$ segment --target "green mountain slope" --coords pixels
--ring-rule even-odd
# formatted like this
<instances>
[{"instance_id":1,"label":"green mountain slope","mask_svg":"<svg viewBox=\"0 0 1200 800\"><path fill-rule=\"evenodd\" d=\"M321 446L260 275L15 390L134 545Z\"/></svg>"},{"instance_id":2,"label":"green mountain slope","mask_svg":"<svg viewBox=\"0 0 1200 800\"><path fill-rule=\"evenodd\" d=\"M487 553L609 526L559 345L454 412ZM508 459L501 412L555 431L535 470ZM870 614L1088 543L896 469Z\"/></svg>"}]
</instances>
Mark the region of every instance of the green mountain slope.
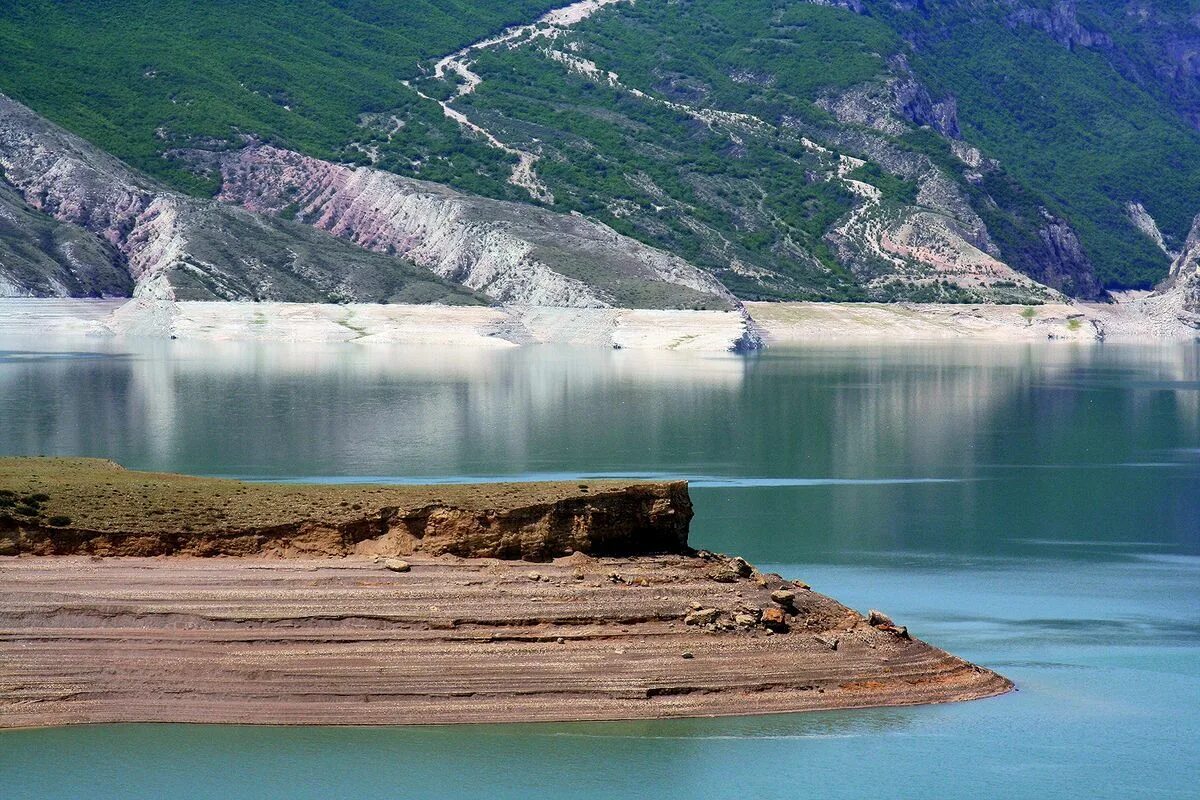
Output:
<instances>
[{"instance_id":1,"label":"green mountain slope","mask_svg":"<svg viewBox=\"0 0 1200 800\"><path fill-rule=\"evenodd\" d=\"M1054 203L1070 219L1104 283L1111 288L1150 288L1164 277L1165 254L1128 222L1127 204L1139 201L1152 215L1170 242L1182 243L1200 206L1200 138L1184 117L1149 80L1143 85L1127 79L1115 64L1128 60L1107 44L1090 48L1072 41L1068 30L1044 31L1032 21L1016 22L1008 5L953 2L927 2L925 11L899 12L889 3L869 2L871 12L917 43L914 67L933 89L955 95L964 137L1001 162L1013 176Z\"/></svg>"},{"instance_id":2,"label":"green mountain slope","mask_svg":"<svg viewBox=\"0 0 1200 800\"><path fill-rule=\"evenodd\" d=\"M176 148L234 142L238 133L253 133L323 157L355 157L346 145L357 136L362 114L401 111L408 122L387 149L397 157L425 162L418 174L432 180L471 173L479 164L498 161L495 152L460 134L457 126L399 82L417 75L419 62L539 14L557 4L552 0L508 0L502 4L476 0L254 0L204 0L25 0L0 6L0 90L149 174L194 193L210 194L217 189L211 177L194 175L163 155ZM505 193L504 181L480 176L475 188Z\"/></svg>"},{"instance_id":3,"label":"green mountain slope","mask_svg":"<svg viewBox=\"0 0 1200 800\"><path fill-rule=\"evenodd\" d=\"M841 0L643 0L613 3L580 24L474 51L461 64L482 82L466 84L454 69L434 78L435 59L563 3L552 0L413 2L402 0L325 0L193 3L182 0L29 0L0 8L0 90L170 185L199 196L217 193L222 176L195 152L237 149L250 138L326 160L358 164L448 184L463 191L583 214L710 271L742 298L1037 302L1049 295L1028 278L1069 294L1094 298L1107 289L1150 288L1166 276L1171 259L1146 227L1156 222L1167 251L1181 247L1200 202L1200 71L1189 54L1200 51L1195 1L1111 5L1101 0ZM467 126L446 115L438 100L470 121Z\"/></svg>"}]
</instances>

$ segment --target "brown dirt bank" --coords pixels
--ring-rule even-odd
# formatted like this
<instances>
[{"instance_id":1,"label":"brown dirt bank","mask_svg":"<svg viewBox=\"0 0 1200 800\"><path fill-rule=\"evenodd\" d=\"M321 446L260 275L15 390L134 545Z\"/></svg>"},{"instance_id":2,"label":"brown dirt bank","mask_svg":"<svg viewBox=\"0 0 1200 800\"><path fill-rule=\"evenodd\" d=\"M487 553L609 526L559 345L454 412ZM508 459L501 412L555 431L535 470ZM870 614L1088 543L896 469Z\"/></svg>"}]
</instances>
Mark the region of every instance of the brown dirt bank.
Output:
<instances>
[{"instance_id":1,"label":"brown dirt bank","mask_svg":"<svg viewBox=\"0 0 1200 800\"><path fill-rule=\"evenodd\" d=\"M133 721L307 724L386 724L637 718L759 713L942 702L1000 695L1013 687L1006 679L915 639L883 617L866 618L805 586L758 572L742 561L686 548L691 507L684 484L572 485L341 487L243 484L128 472L102 461L0 460L0 487L9 491L7 542L23 555L0 557L0 728ZM103 556L137 547L173 557ZM450 521L431 530L429 506ZM249 553L242 558L199 558L188 554ZM369 553L405 554L404 564ZM37 558L38 553L92 553ZM515 560L523 553L543 561Z\"/></svg>"},{"instance_id":2,"label":"brown dirt bank","mask_svg":"<svg viewBox=\"0 0 1200 800\"><path fill-rule=\"evenodd\" d=\"M635 718L776 712L957 701L1000 694L1012 687L1007 680L885 626L878 627L827 597L766 575L733 576L723 558L674 555L596 559L579 554L542 563L418 555L409 558L411 572L395 573L370 559L0 558L0 727L141 721L307 724L389 724ZM786 608L769 597L778 588L796 593Z\"/></svg>"},{"instance_id":3,"label":"brown dirt bank","mask_svg":"<svg viewBox=\"0 0 1200 800\"><path fill-rule=\"evenodd\" d=\"M685 482L640 483L616 481L418 486L274 484L131 471L100 459L0 458L0 555L56 555L89 554L106 556L213 555L339 556L353 554L407 555L414 552L539 560L575 552L629 555L685 551L692 510Z\"/></svg>"}]
</instances>

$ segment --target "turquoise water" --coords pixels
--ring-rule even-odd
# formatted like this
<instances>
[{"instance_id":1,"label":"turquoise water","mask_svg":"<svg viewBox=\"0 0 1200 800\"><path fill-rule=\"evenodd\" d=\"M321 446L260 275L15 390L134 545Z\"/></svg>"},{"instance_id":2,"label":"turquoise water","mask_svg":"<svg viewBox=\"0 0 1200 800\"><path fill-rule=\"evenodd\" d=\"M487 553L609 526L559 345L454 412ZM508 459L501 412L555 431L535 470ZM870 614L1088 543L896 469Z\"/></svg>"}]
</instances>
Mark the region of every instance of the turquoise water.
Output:
<instances>
[{"instance_id":1,"label":"turquoise water","mask_svg":"<svg viewBox=\"0 0 1200 800\"><path fill-rule=\"evenodd\" d=\"M930 797L1065 798L1196 797L1200 790L1200 348L1048 345L863 347L773 351L752 359L531 348L498 353L380 348L34 342L0 338L0 452L100 455L134 467L253 478L439 480L635 474L690 477L697 511L692 543L740 554L859 608L882 608L919 636L1012 677L1021 690L1002 698L944 706L782 716L625 723L379 729L111 726L0 733L0 798L199 798L614 797Z\"/></svg>"}]
</instances>

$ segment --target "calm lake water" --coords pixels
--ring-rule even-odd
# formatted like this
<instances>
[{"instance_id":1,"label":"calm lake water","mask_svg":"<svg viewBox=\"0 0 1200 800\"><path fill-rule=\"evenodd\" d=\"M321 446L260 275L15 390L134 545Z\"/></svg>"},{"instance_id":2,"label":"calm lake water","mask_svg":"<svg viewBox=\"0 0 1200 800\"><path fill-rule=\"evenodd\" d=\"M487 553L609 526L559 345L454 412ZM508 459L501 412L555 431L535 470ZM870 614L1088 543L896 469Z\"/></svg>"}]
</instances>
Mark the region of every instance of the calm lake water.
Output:
<instances>
[{"instance_id":1,"label":"calm lake water","mask_svg":"<svg viewBox=\"0 0 1200 800\"><path fill-rule=\"evenodd\" d=\"M1064 798L1197 797L1200 788L1200 346L953 345L773 350L751 358L531 348L495 353L430 349L35 340L0 338L0 453L108 456L132 468L260 478L408 480L623 475L682 476L693 480L694 545L738 553L861 609L882 608L919 636L1015 679L1021 691L1002 698L937 707L663 722L384 729L110 726L0 733L0 798L394 798L427 797Z\"/></svg>"}]
</instances>

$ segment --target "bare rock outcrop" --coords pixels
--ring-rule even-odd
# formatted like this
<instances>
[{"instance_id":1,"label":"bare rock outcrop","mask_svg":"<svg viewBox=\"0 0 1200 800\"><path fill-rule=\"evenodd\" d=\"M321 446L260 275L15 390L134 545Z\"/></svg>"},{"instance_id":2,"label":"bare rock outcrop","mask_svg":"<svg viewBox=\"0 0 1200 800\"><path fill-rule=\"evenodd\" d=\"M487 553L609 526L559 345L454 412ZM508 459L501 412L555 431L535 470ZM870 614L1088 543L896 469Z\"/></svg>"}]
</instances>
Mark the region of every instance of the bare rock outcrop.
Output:
<instances>
[{"instance_id":1,"label":"bare rock outcrop","mask_svg":"<svg viewBox=\"0 0 1200 800\"><path fill-rule=\"evenodd\" d=\"M902 55L893 57L889 62L892 74L882 79L866 82L843 92L818 99L816 105L831 113L842 124L864 126L891 136L898 136L908 132L909 125L928 126L952 141L960 139L956 97L950 95L935 100L927 88L913 74L906 58Z\"/></svg>"},{"instance_id":2,"label":"bare rock outcrop","mask_svg":"<svg viewBox=\"0 0 1200 800\"><path fill-rule=\"evenodd\" d=\"M716 279L675 256L640 243L581 216L557 213L533 206L466 195L442 185L402 177L377 169L339 165L267 145L255 144L219 157L223 200L266 214L286 213L367 249L398 255L502 302L546 306L662 308L731 308L738 302Z\"/></svg>"},{"instance_id":3,"label":"bare rock outcrop","mask_svg":"<svg viewBox=\"0 0 1200 800\"><path fill-rule=\"evenodd\" d=\"M1198 215L1180 252L1172 263L1168 278L1159 289L1159 293L1178 304L1182 311L1194 315L1200 315L1200 215Z\"/></svg>"},{"instance_id":4,"label":"bare rock outcrop","mask_svg":"<svg viewBox=\"0 0 1200 800\"><path fill-rule=\"evenodd\" d=\"M1077 17L1077 0L1056 0L1047 9L1026 5L1018 6L1009 16L1010 25L1025 25L1041 30L1065 47L1108 48L1112 46L1112 38L1107 33L1089 28L1080 23Z\"/></svg>"},{"instance_id":5,"label":"bare rock outcrop","mask_svg":"<svg viewBox=\"0 0 1200 800\"><path fill-rule=\"evenodd\" d=\"M1045 285L1058 289L1069 295L1086 299L1097 299L1104 296L1104 290L1095 275L1094 267L1084 250L1073 227L1065 220L1042 209L1043 224L1037 229L1042 248L1033 250L1025 272Z\"/></svg>"},{"instance_id":6,"label":"bare rock outcrop","mask_svg":"<svg viewBox=\"0 0 1200 800\"><path fill-rule=\"evenodd\" d=\"M148 556L170 555L225 556L341 556L355 553L394 556L417 553L541 561L574 553L627 556L685 552L692 508L685 482L637 483L607 481L580 485L563 483L487 484L480 486L382 486L272 485L128 471L107 462L91 459L0 459L0 554Z\"/></svg>"},{"instance_id":7,"label":"bare rock outcrop","mask_svg":"<svg viewBox=\"0 0 1200 800\"><path fill-rule=\"evenodd\" d=\"M59 221L75 225L99 237L118 254L135 296L187 300L202 299L308 301L482 302L478 296L403 260L367 252L299 224L258 215L214 201L189 197L161 187L113 157L46 120L10 98L0 94L0 164L5 182L16 190L30 207Z\"/></svg>"}]
</instances>

